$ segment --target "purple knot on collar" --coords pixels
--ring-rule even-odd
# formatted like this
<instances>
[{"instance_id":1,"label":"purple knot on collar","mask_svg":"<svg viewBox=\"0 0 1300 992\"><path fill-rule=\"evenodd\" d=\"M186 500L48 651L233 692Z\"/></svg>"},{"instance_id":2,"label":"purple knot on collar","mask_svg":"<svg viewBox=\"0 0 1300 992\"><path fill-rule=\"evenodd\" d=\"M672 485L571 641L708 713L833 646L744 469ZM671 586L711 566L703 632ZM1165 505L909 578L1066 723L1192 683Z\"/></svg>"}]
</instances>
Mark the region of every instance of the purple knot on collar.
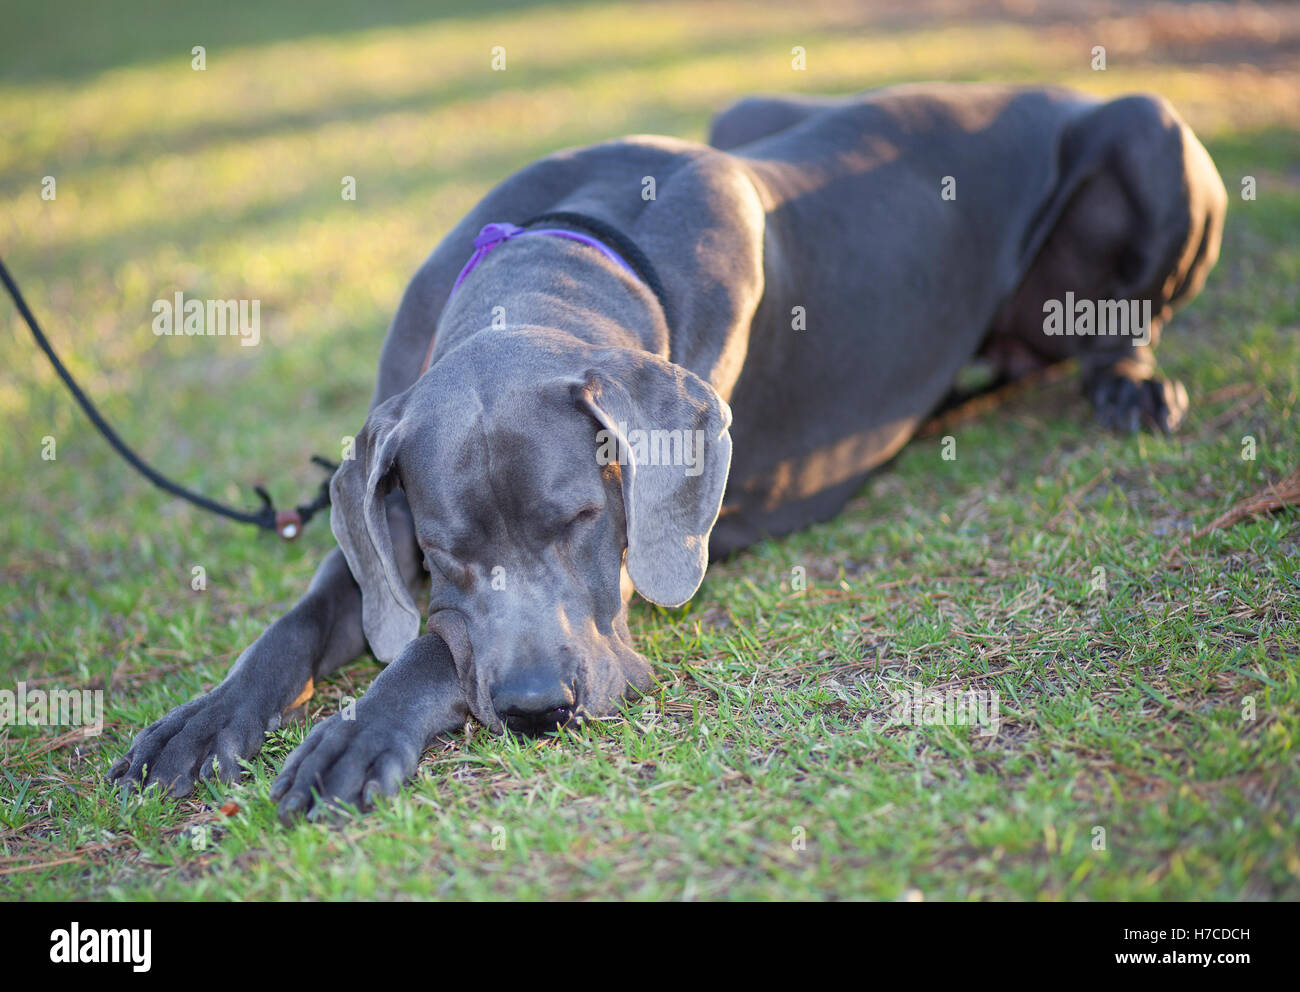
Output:
<instances>
[{"instance_id":1,"label":"purple knot on collar","mask_svg":"<svg viewBox=\"0 0 1300 992\"><path fill-rule=\"evenodd\" d=\"M636 272L624 259L605 244L597 239L578 232L556 228L526 229L507 222L497 222L485 225L474 239L474 252L458 275L448 297L449 302L466 278L482 261L491 252L506 241L519 237L545 235L555 236L575 241L596 249L635 278L640 279Z\"/></svg>"},{"instance_id":2,"label":"purple knot on collar","mask_svg":"<svg viewBox=\"0 0 1300 992\"><path fill-rule=\"evenodd\" d=\"M489 251L502 242L523 233L524 229L515 225L505 222L486 224L475 238L473 242L475 249L487 248Z\"/></svg>"}]
</instances>

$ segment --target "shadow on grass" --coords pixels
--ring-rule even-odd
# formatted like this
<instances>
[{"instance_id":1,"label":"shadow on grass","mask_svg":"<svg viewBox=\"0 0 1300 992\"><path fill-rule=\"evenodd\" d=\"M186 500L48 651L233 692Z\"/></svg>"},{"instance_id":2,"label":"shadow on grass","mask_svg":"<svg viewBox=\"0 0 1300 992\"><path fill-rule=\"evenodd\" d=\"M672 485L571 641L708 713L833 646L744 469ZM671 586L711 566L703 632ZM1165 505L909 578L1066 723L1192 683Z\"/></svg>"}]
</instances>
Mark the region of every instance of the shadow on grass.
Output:
<instances>
[{"instance_id":1,"label":"shadow on grass","mask_svg":"<svg viewBox=\"0 0 1300 992\"><path fill-rule=\"evenodd\" d=\"M642 72L652 74L681 69L701 59L725 56L759 56L771 52L771 36L751 35L722 45L709 38L687 46L676 43L636 59L620 52L552 65L523 64L511 70L508 84L497 74L485 71L438 86L382 100L362 95L350 100L333 100L327 105L214 124L200 119L183 131L157 135L126 135L119 147L107 149L87 144L82 154L60 155L59 164L64 170L82 172L92 169L132 165L163 155L192 155L223 144L310 133L333 124L363 122L398 113L425 113L510 92L527 92L553 86L577 88L596 85L611 73ZM641 106L629 109L629 134L648 116L639 111L651 109L659 97L651 92ZM16 174L0 182L0 195L10 194L31 181L28 175ZM864 76L863 86L883 84L881 78Z\"/></svg>"}]
</instances>

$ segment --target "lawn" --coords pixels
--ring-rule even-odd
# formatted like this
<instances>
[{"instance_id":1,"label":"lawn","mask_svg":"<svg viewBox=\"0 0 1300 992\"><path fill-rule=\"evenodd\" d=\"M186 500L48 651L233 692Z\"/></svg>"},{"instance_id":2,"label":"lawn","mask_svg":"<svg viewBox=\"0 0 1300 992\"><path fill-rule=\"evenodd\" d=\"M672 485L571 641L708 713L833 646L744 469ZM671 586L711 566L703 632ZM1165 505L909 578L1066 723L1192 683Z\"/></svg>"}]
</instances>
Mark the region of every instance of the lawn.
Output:
<instances>
[{"instance_id":1,"label":"lawn","mask_svg":"<svg viewBox=\"0 0 1300 992\"><path fill-rule=\"evenodd\" d=\"M1232 198L1221 261L1200 298L1170 326L1160 351L1165 371L1188 384L1193 411L1176 437L1114 437L1097 429L1071 375L1049 379L949 428L957 457L945 460L939 432L917 439L832 522L715 564L695 600L678 611L634 603L632 629L661 679L652 696L612 719L536 742L467 730L426 753L418 781L374 813L337 825L279 826L267 788L304 726L275 733L240 786L175 801L121 801L101 778L138 729L218 682L239 652L296 599L333 539L322 521L291 545L162 497L113 455L66 394L6 300L0 307L0 685L105 689L104 733L45 727L0 727L0 899L732 898L1023 899L1294 899L1300 897L1300 514L1293 508L1197 536L1197 528L1294 469L1300 449L1300 12L1296 8L1073 3L979 4L956 16L931 3L320 4L295 6L240 0L182 14L170 2L10 4L0 48L0 247L57 347L115 426L155 463L204 493L253 507L250 483L265 481L282 504L307 497L320 481L309 454L333 455L364 419L380 342L406 281L442 234L498 179L557 148L643 131L702 138L711 112L748 91L842 92L918 79L1049 81L1104 94L1153 89L1171 99L1211 149ZM261 299L262 343L153 335L151 303L180 289L188 296ZM899 690L997 691L1000 728L889 724ZM377 667L367 658L318 689L310 722L363 691ZM1106 71L1090 69L1095 45L1107 47ZM507 70L491 70L492 47L505 46ZM807 70L791 69L793 46L806 48ZM356 200L339 195L343 176L356 178Z\"/></svg>"}]
</instances>

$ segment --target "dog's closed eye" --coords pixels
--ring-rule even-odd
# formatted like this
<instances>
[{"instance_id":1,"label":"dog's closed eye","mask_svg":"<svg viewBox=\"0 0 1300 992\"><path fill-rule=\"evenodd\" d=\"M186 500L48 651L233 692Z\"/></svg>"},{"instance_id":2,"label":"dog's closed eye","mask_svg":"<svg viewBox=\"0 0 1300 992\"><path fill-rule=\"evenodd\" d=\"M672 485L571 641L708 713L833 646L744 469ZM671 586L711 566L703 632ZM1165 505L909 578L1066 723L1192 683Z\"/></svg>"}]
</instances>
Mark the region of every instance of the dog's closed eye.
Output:
<instances>
[{"instance_id":1,"label":"dog's closed eye","mask_svg":"<svg viewBox=\"0 0 1300 992\"><path fill-rule=\"evenodd\" d=\"M560 518L564 522L552 531L557 538L571 539L583 529L584 525L593 521L599 517L603 509L603 505L589 504Z\"/></svg>"},{"instance_id":2,"label":"dog's closed eye","mask_svg":"<svg viewBox=\"0 0 1300 992\"><path fill-rule=\"evenodd\" d=\"M573 515L566 526L571 528L579 524L593 520L600 514L602 507L595 505L590 505L583 508Z\"/></svg>"}]
</instances>

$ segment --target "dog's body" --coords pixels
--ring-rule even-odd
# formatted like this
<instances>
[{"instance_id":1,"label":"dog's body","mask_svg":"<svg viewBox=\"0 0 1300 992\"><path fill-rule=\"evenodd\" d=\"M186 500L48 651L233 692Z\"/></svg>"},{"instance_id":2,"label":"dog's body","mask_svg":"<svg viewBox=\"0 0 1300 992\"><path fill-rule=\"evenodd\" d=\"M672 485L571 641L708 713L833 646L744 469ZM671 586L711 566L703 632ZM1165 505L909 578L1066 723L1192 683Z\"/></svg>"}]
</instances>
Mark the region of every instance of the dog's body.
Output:
<instances>
[{"instance_id":1,"label":"dog's body","mask_svg":"<svg viewBox=\"0 0 1300 992\"><path fill-rule=\"evenodd\" d=\"M844 101L761 98L743 101L715 121L711 147L661 138L628 139L550 156L501 183L445 238L411 281L384 345L375 397L356 455L333 480L333 525L343 553L331 553L304 600L246 651L224 684L147 729L112 773L188 791L196 775L234 776L308 679L323 676L369 647L389 665L363 699L355 721L326 721L293 756L277 786L286 815L311 806L311 791L354 803L397 788L430 738L473 715L489 725L542 730L581 712L600 713L649 680L648 664L632 649L625 621L630 588L669 606L690 598L713 557L831 516L937 405L964 364L982 351L1010 373L1077 353L1088 392L1106 423L1173 428L1186 406L1182 388L1156 378L1151 349L1173 307L1194 295L1216 259L1226 195L1205 150L1165 103L1144 96L1103 103L1065 91L938 85L893 88ZM449 300L453 284L481 227L555 211L589 215L625 233L654 265L665 298L592 248L557 237L520 238L491 252ZM1044 304L1070 292L1080 299L1151 301L1150 340L1044 335ZM596 438L665 428L701 444L698 472L681 465L595 463ZM425 569L433 576L426 636L413 598ZM429 373L419 369L437 327Z\"/></svg>"}]
</instances>

